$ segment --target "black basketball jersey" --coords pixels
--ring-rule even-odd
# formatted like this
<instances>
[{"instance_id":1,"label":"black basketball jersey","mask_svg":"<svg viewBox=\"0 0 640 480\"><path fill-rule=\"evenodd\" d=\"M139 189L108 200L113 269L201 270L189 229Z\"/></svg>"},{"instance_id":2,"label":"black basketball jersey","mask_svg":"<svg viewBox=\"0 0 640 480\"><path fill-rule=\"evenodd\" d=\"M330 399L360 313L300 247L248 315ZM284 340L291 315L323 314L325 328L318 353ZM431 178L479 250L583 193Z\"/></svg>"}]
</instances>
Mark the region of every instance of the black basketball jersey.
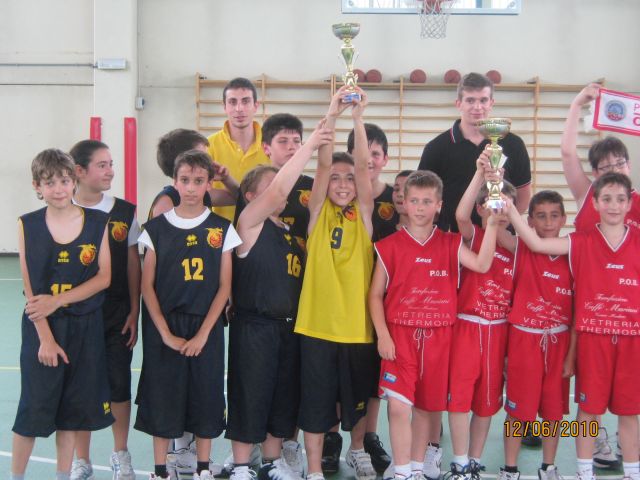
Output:
<instances>
[{"instance_id":1,"label":"black basketball jersey","mask_svg":"<svg viewBox=\"0 0 640 480\"><path fill-rule=\"evenodd\" d=\"M238 310L276 319L295 318L304 274L304 251L288 229L276 225L270 220L266 220L258 238L246 257L241 258L234 254L233 295L233 303Z\"/></svg>"},{"instance_id":2,"label":"black basketball jersey","mask_svg":"<svg viewBox=\"0 0 640 480\"><path fill-rule=\"evenodd\" d=\"M99 270L98 257L105 228L109 219L108 214L95 210L82 208L84 217L82 231L72 242L65 244L58 244L52 237L46 224L46 207L20 217L23 230L25 246L25 257L31 288L34 295L45 294L57 295L76 287L94 277ZM67 315L85 315L101 308L104 298L104 290L84 300L61 308L48 317Z\"/></svg>"},{"instance_id":3,"label":"black basketball jersey","mask_svg":"<svg viewBox=\"0 0 640 480\"><path fill-rule=\"evenodd\" d=\"M171 185L167 185L157 194L152 203L148 215L148 220L151 220L152 218L153 209L160 197L165 195L169 197L172 201L174 208L180 204L180 196L178 191ZM208 192L203 196L203 204L208 208L212 209L212 201Z\"/></svg>"},{"instance_id":4,"label":"black basketball jersey","mask_svg":"<svg viewBox=\"0 0 640 480\"><path fill-rule=\"evenodd\" d=\"M210 211L206 219L196 227L185 229L174 226L163 215L153 218L144 225L144 229L152 240L156 257L155 290L162 312L166 316L173 312L177 312L205 316L208 312L219 287L219 279L224 241L230 224L227 220Z\"/></svg>"},{"instance_id":5,"label":"black basketball jersey","mask_svg":"<svg viewBox=\"0 0 640 480\"><path fill-rule=\"evenodd\" d=\"M280 219L290 227L290 233L304 250L306 250L306 242L309 219L308 201L310 197L313 184L313 178L305 175L301 175L296 182L287 199L287 203L284 210L280 213ZM240 214L246 205L243 196L239 195L237 200L234 221L234 225L237 225Z\"/></svg>"},{"instance_id":6,"label":"black basketball jersey","mask_svg":"<svg viewBox=\"0 0 640 480\"><path fill-rule=\"evenodd\" d=\"M386 185L382 193L374 199L374 208L372 218L373 233L372 238L373 242L380 240L391 234L396 232L396 226L399 221L399 217L394 207L392 197L393 189L390 185Z\"/></svg>"},{"instance_id":7,"label":"black basketball jersey","mask_svg":"<svg viewBox=\"0 0 640 480\"><path fill-rule=\"evenodd\" d=\"M129 302L128 267L128 238L130 229L135 218L135 214L136 206L129 202L118 198L114 198L115 202L109 214L109 241L111 260L111 283L106 292L107 299L112 299L123 302Z\"/></svg>"}]
</instances>

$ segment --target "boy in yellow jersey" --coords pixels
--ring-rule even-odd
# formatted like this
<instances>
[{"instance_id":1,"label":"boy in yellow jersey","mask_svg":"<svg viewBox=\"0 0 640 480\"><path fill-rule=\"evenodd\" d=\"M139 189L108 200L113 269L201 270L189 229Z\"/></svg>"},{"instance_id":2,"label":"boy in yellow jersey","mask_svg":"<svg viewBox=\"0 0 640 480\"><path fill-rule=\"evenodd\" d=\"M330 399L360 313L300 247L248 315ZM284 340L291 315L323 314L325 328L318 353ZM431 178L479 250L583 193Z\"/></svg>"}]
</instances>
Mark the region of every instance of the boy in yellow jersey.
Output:
<instances>
[{"instance_id":1,"label":"boy in yellow jersey","mask_svg":"<svg viewBox=\"0 0 640 480\"><path fill-rule=\"evenodd\" d=\"M373 197L367 166L369 154L362 114L367 104L367 96L360 88L361 101L343 102L346 92L344 86L333 96L326 119L326 128L333 130L337 117L351 105L355 134L354 156L345 153L333 154L333 143L319 147L317 169L309 202L308 256L295 331L301 335L301 401L298 425L303 430L308 462L308 480L322 480L321 459L324 433L340 421L344 430L351 431L351 446L347 455L347 464L355 469L358 480L373 480L377 475L364 448L366 403L373 384L377 381L371 361L373 345L373 329L366 303L373 265L373 251L371 242ZM336 403L340 404L340 413L336 412Z\"/></svg>"}]
</instances>

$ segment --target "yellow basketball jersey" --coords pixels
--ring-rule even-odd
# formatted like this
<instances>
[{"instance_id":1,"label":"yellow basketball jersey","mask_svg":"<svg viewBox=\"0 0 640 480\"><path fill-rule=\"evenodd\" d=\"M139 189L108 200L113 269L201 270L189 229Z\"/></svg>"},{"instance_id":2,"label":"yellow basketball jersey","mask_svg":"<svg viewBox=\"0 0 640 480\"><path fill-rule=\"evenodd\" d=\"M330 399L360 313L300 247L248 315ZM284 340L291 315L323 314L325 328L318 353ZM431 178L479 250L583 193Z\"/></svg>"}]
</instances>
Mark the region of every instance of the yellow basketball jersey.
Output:
<instances>
[{"instance_id":1,"label":"yellow basketball jersey","mask_svg":"<svg viewBox=\"0 0 640 480\"><path fill-rule=\"evenodd\" d=\"M367 298L373 267L373 245L362 220L358 203L354 202L344 209L333 204L330 200L326 198L316 224L307 241L308 254L295 331L303 335L341 343L373 343L373 328L367 305Z\"/></svg>"}]
</instances>

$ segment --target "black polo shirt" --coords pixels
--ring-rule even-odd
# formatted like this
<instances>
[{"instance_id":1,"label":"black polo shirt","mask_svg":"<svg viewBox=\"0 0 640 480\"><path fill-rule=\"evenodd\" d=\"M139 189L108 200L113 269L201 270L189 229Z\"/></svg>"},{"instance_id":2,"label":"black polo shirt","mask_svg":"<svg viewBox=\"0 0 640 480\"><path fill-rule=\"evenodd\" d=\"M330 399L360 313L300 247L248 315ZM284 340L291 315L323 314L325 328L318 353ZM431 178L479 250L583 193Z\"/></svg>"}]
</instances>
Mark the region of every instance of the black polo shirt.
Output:
<instances>
[{"instance_id":1,"label":"black polo shirt","mask_svg":"<svg viewBox=\"0 0 640 480\"><path fill-rule=\"evenodd\" d=\"M486 140L477 145L464 137L460 127L460 118L454 122L452 128L439 135L425 146L419 166L420 170L431 170L440 176L444 185L442 209L437 224L442 230L458 232L455 214L458 204L476 171L476 160L490 141ZM498 142L508 159L505 164L505 178L517 188L525 186L531 182L530 159L523 140L512 132ZM472 219L475 224L480 225L481 221L474 208Z\"/></svg>"}]
</instances>

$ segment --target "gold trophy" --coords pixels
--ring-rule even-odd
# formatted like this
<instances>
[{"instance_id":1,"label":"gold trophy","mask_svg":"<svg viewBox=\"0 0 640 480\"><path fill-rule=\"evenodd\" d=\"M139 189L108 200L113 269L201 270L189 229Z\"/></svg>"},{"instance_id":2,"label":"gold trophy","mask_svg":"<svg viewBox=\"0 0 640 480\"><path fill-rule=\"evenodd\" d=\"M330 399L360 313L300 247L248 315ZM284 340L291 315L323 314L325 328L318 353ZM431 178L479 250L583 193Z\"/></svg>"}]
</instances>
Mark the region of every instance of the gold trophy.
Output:
<instances>
[{"instance_id":1,"label":"gold trophy","mask_svg":"<svg viewBox=\"0 0 640 480\"><path fill-rule=\"evenodd\" d=\"M347 92L342 101L345 103L350 103L354 100L358 101L361 99L355 88L357 84L358 76L353 71L353 65L355 53L355 47L351 44L351 40L359 33L360 27L360 23L340 23L332 25L332 29L335 36L344 42L341 47L341 53L347 70L345 75L342 78L344 83L347 87Z\"/></svg>"},{"instance_id":2,"label":"gold trophy","mask_svg":"<svg viewBox=\"0 0 640 480\"><path fill-rule=\"evenodd\" d=\"M497 170L503 167L507 159L503 154L503 148L497 143L499 139L503 138L509 133L511 126L511 120L506 118L488 118L490 119L480 120L476 124L480 132L483 136L491 141L491 146L490 163L493 170ZM491 181L486 183L489 193L487 207L493 210L498 210L504 208L505 204L501 197L501 193L503 186L503 181Z\"/></svg>"}]
</instances>

